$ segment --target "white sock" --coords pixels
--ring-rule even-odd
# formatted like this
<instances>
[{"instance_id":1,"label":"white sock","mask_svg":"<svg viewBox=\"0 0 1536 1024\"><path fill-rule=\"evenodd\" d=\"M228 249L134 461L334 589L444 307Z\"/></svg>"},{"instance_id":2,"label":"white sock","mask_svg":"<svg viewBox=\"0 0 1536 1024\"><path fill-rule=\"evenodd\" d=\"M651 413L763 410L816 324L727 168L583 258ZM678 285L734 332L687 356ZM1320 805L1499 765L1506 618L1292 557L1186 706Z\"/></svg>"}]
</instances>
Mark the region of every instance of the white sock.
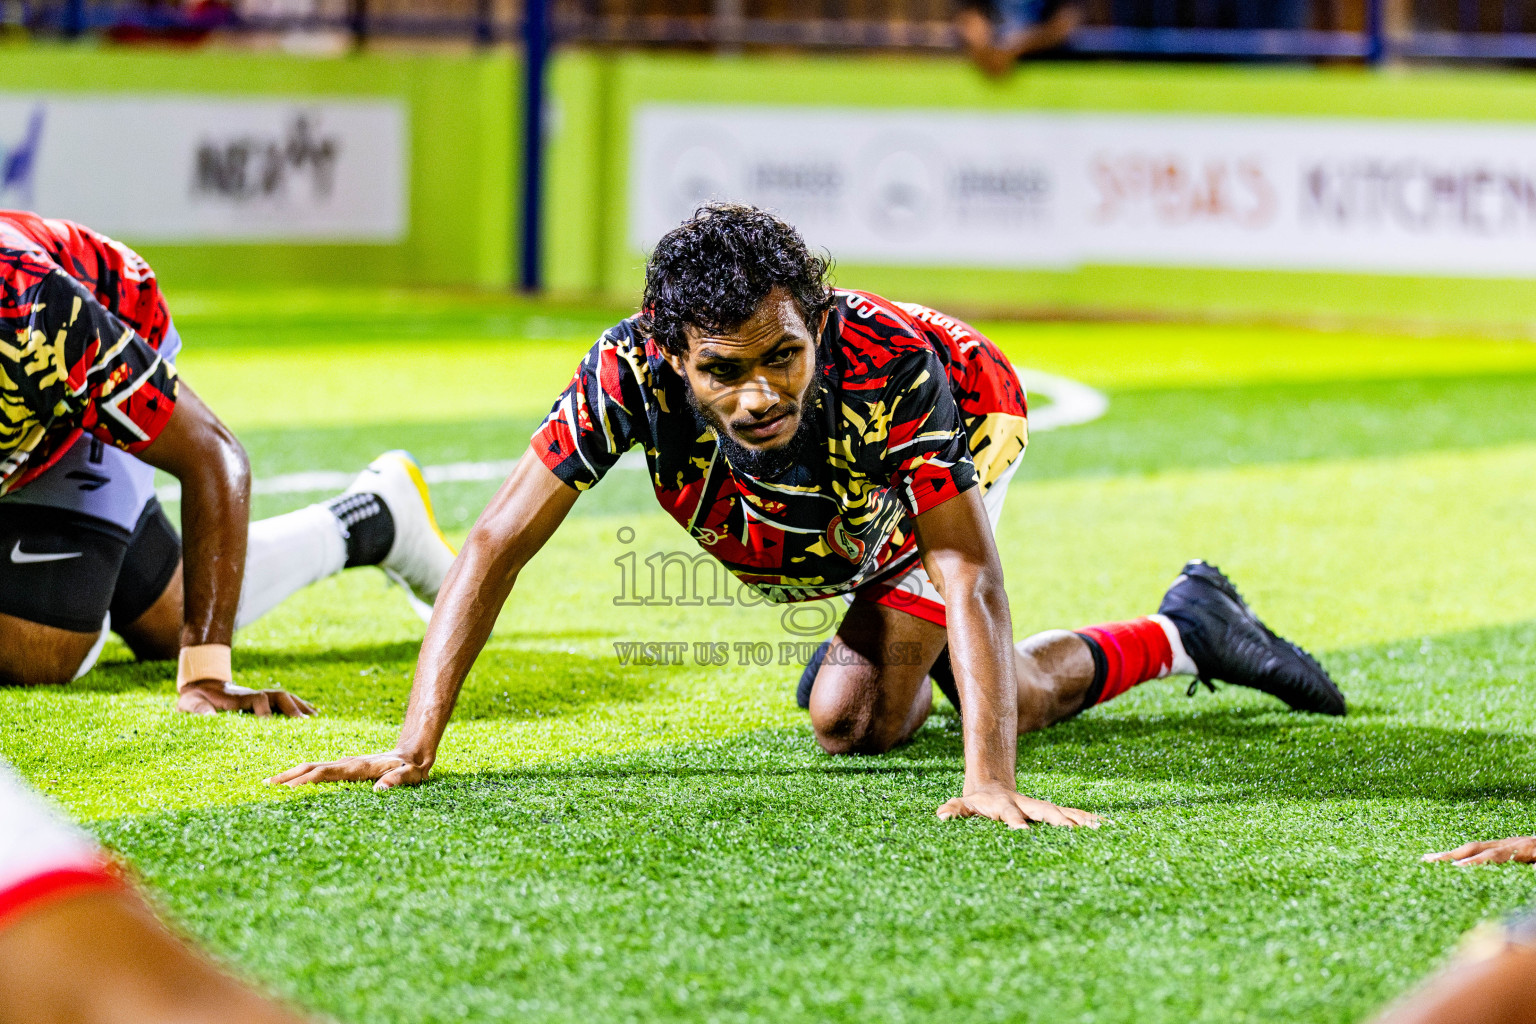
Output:
<instances>
[{"instance_id":1,"label":"white sock","mask_svg":"<svg viewBox=\"0 0 1536 1024\"><path fill-rule=\"evenodd\" d=\"M1154 614L1148 617L1160 625L1167 637L1173 657L1172 665L1168 675L1198 675L1198 669L1186 651L1176 627L1166 615Z\"/></svg>"},{"instance_id":2,"label":"white sock","mask_svg":"<svg viewBox=\"0 0 1536 1024\"><path fill-rule=\"evenodd\" d=\"M255 522L250 525L244 583L236 616L235 629L246 626L301 589L341 571L347 561L346 543L338 519L323 505L315 504L291 513Z\"/></svg>"}]
</instances>

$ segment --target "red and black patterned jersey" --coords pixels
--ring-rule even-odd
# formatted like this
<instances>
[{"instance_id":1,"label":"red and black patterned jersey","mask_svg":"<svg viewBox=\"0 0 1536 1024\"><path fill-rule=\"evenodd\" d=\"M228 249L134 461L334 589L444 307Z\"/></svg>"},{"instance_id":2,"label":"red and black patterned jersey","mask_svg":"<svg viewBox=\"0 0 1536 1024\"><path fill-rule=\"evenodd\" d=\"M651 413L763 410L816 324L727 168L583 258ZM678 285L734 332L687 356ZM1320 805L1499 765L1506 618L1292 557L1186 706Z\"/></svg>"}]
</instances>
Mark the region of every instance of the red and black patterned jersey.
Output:
<instances>
[{"instance_id":1,"label":"red and black patterned jersey","mask_svg":"<svg viewBox=\"0 0 1536 1024\"><path fill-rule=\"evenodd\" d=\"M0 211L0 495L16 490L45 471L84 430L133 454L148 446L168 422L178 393L175 369L159 355L171 320L152 271L141 257L119 243L73 223L12 211Z\"/></svg>"},{"instance_id":2,"label":"red and black patterned jersey","mask_svg":"<svg viewBox=\"0 0 1536 1024\"><path fill-rule=\"evenodd\" d=\"M684 381L666 364L656 342L638 336L631 317L607 331L588 353L532 441L544 462L561 480L578 489L591 488L633 444L643 448L658 501L703 547L770 602L812 600L851 591L905 565L915 554L914 517L974 487L988 488L1022 453L1026 443L1026 401L1015 370L994 343L966 324L921 306L895 303L869 293L841 290L817 344L820 402L806 401L802 415L815 417L815 444L782 475L770 480L746 475L729 464L706 423L690 408Z\"/></svg>"}]
</instances>

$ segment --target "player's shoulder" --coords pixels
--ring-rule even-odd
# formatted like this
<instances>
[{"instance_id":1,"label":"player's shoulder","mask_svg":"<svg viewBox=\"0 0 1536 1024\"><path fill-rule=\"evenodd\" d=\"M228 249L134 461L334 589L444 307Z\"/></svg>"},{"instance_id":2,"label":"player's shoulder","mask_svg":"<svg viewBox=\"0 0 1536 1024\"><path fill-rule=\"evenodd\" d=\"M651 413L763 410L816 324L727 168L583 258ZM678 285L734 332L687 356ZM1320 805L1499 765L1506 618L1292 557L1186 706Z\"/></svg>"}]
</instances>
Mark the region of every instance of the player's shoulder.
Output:
<instances>
[{"instance_id":1,"label":"player's shoulder","mask_svg":"<svg viewBox=\"0 0 1536 1024\"><path fill-rule=\"evenodd\" d=\"M13 279L17 276L39 279L53 271L62 269L51 250L39 236L36 226L43 219L23 211L0 210L0 272Z\"/></svg>"},{"instance_id":2,"label":"player's shoulder","mask_svg":"<svg viewBox=\"0 0 1536 1024\"><path fill-rule=\"evenodd\" d=\"M850 289L835 289L834 304L842 319L844 333L854 337L880 336L900 343L907 340L921 341L918 325L900 303L873 292Z\"/></svg>"},{"instance_id":3,"label":"player's shoulder","mask_svg":"<svg viewBox=\"0 0 1536 1024\"><path fill-rule=\"evenodd\" d=\"M62 269L76 277L95 277L97 266L105 265L126 282L152 280L154 275L147 262L133 250L119 241L82 224L62 218L46 218L27 211L0 210L0 238L7 247L26 248L43 253Z\"/></svg>"},{"instance_id":4,"label":"player's shoulder","mask_svg":"<svg viewBox=\"0 0 1536 1024\"><path fill-rule=\"evenodd\" d=\"M616 323L602 332L589 350L589 357L599 357L616 358L633 365L644 365L662 361L659 346L639 327L639 314L635 314Z\"/></svg>"},{"instance_id":5,"label":"player's shoulder","mask_svg":"<svg viewBox=\"0 0 1536 1024\"><path fill-rule=\"evenodd\" d=\"M982 340L983 334L964 321L922 304L898 301L897 306L928 336L939 343L967 348Z\"/></svg>"},{"instance_id":6,"label":"player's shoulder","mask_svg":"<svg viewBox=\"0 0 1536 1024\"><path fill-rule=\"evenodd\" d=\"M45 254L50 260L57 262L61 256L88 248L90 233L81 226L68 221L44 218L28 211L0 210L0 244L9 249Z\"/></svg>"},{"instance_id":7,"label":"player's shoulder","mask_svg":"<svg viewBox=\"0 0 1536 1024\"><path fill-rule=\"evenodd\" d=\"M869 391L882 387L905 367L916 369L938 357L933 340L917 321L896 302L871 292L839 288L833 295L837 323L834 356L841 370L844 389Z\"/></svg>"},{"instance_id":8,"label":"player's shoulder","mask_svg":"<svg viewBox=\"0 0 1536 1024\"><path fill-rule=\"evenodd\" d=\"M659 346L638 326L639 314L635 314L616 323L602 332L591 346L583 360L588 372L598 376L607 391L617 399L626 380L648 388L656 388L664 361Z\"/></svg>"}]
</instances>

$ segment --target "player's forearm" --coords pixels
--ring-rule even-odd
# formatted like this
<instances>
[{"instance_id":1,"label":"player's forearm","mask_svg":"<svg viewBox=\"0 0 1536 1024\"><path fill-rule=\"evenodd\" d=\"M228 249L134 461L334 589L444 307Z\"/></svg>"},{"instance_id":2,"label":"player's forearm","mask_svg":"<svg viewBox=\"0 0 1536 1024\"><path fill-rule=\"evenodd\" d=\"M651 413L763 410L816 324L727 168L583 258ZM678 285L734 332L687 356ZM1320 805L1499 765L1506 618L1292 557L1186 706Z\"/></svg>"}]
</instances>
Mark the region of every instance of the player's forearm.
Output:
<instances>
[{"instance_id":1,"label":"player's forearm","mask_svg":"<svg viewBox=\"0 0 1536 1024\"><path fill-rule=\"evenodd\" d=\"M138 1024L145 1021L169 1022L218 1021L228 1024L301 1024L301 1018L238 983L167 932L134 894L123 892L80 895L44 905L20 918L0 933L0 1024Z\"/></svg>"},{"instance_id":2,"label":"player's forearm","mask_svg":"<svg viewBox=\"0 0 1536 1024\"><path fill-rule=\"evenodd\" d=\"M541 550L574 503L578 492L556 479L530 448L474 525L465 544L444 578L421 651L398 751L423 768L431 764L452 714L462 684L485 644L522 568Z\"/></svg>"},{"instance_id":3,"label":"player's forearm","mask_svg":"<svg viewBox=\"0 0 1536 1024\"><path fill-rule=\"evenodd\" d=\"M508 557L509 552L486 551L488 544L473 534L445 576L419 656L398 749L419 765L428 766L435 760L435 754L452 715L463 683L491 634L497 618L514 585L519 567Z\"/></svg>"},{"instance_id":4,"label":"player's forearm","mask_svg":"<svg viewBox=\"0 0 1536 1024\"><path fill-rule=\"evenodd\" d=\"M207 460L199 462L181 477L184 574L184 613L181 645L230 644L243 579L249 523L250 468L245 452L233 436L219 424L219 438L208 447Z\"/></svg>"},{"instance_id":5,"label":"player's forearm","mask_svg":"<svg viewBox=\"0 0 1536 1024\"><path fill-rule=\"evenodd\" d=\"M416 664L416 673L399 738L399 750L421 766L431 766L466 679L488 639L528 557L522 530L505 537L500 508L493 505L471 531L443 582Z\"/></svg>"},{"instance_id":6,"label":"player's forearm","mask_svg":"<svg viewBox=\"0 0 1536 1024\"><path fill-rule=\"evenodd\" d=\"M250 467L242 445L185 381L181 381L174 409L158 436L137 455L143 461L174 476L181 484L184 579L184 613L181 646L230 643L244 575L249 517Z\"/></svg>"},{"instance_id":7,"label":"player's forearm","mask_svg":"<svg viewBox=\"0 0 1536 1024\"><path fill-rule=\"evenodd\" d=\"M1375 1024L1514 1024L1536 1019L1536 988L1529 983L1536 966L1536 951L1522 945L1511 944L1487 959L1456 963L1418 992L1408 997L1376 1020Z\"/></svg>"},{"instance_id":8,"label":"player's forearm","mask_svg":"<svg viewBox=\"0 0 1536 1024\"><path fill-rule=\"evenodd\" d=\"M947 591L949 648L963 707L967 710L962 716L966 766L965 793L993 785L1014 788L1017 741L1017 685L1013 661L1011 616L999 574L980 567L949 573ZM949 592L957 593L958 600L948 600Z\"/></svg>"},{"instance_id":9,"label":"player's forearm","mask_svg":"<svg viewBox=\"0 0 1536 1024\"><path fill-rule=\"evenodd\" d=\"M955 28L962 45L970 56L974 57L992 44L992 26L990 20L978 10L967 8L958 14L955 21Z\"/></svg>"}]
</instances>

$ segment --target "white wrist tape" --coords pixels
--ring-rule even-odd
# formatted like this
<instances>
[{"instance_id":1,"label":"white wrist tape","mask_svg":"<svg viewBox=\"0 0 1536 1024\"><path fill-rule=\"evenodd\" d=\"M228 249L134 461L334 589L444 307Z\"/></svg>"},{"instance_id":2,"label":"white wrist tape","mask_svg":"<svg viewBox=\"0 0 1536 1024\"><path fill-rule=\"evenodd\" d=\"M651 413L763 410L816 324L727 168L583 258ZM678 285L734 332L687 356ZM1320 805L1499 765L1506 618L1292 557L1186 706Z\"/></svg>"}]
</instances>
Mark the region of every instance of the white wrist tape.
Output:
<instances>
[{"instance_id":1,"label":"white wrist tape","mask_svg":"<svg viewBox=\"0 0 1536 1024\"><path fill-rule=\"evenodd\" d=\"M178 661L177 684L178 693L185 691L193 683L205 681L232 682L231 647L225 644L206 644L181 648Z\"/></svg>"}]
</instances>

